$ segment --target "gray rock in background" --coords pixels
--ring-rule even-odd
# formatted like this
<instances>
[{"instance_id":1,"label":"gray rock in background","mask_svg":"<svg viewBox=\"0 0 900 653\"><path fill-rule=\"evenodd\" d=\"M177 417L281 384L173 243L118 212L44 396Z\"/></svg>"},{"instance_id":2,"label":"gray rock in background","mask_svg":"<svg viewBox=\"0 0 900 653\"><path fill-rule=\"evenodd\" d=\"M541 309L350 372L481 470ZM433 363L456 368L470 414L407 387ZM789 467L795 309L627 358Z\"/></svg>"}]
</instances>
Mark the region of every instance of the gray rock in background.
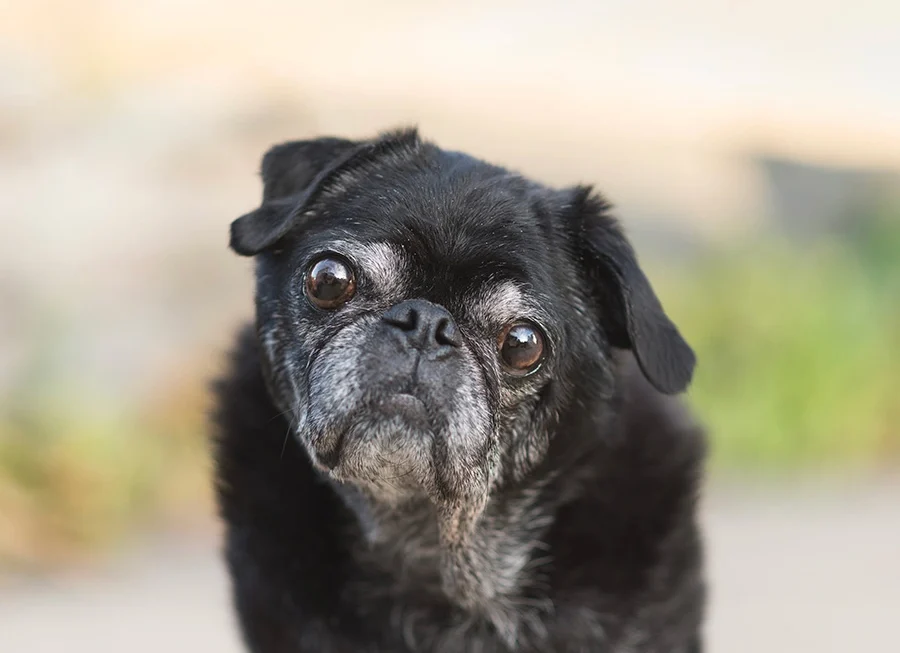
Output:
<instances>
[{"instance_id":1,"label":"gray rock in background","mask_svg":"<svg viewBox=\"0 0 900 653\"><path fill-rule=\"evenodd\" d=\"M763 155L757 161L767 182L771 226L801 242L823 235L851 236L865 228L863 221L876 219L883 206L900 204L900 176L896 172L869 168L833 167Z\"/></svg>"}]
</instances>

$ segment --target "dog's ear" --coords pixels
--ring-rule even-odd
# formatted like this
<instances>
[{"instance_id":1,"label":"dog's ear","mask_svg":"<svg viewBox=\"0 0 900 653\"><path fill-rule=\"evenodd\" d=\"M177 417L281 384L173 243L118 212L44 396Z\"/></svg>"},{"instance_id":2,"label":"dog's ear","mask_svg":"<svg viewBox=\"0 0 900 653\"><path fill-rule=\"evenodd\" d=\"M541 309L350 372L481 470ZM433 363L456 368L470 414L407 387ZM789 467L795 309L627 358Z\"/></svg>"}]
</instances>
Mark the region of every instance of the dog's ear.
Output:
<instances>
[{"instance_id":1,"label":"dog's ear","mask_svg":"<svg viewBox=\"0 0 900 653\"><path fill-rule=\"evenodd\" d=\"M357 142L334 138L321 138L313 140L287 142L271 148L262 158L261 173L264 186L262 205L256 210L242 216L231 224L230 245L237 254L252 256L273 245L293 227L298 217L322 183L348 160L361 145Z\"/></svg>"},{"instance_id":2,"label":"dog's ear","mask_svg":"<svg viewBox=\"0 0 900 653\"><path fill-rule=\"evenodd\" d=\"M573 213L575 245L591 287L590 291L599 306L602 325L613 347L632 350L644 375L655 388L666 394L675 394L684 391L690 383L695 365L694 352L665 313L647 278L639 266L635 253L617 221L607 213L609 205L588 187L579 187L571 191L569 206Z\"/></svg>"},{"instance_id":3,"label":"dog's ear","mask_svg":"<svg viewBox=\"0 0 900 653\"><path fill-rule=\"evenodd\" d=\"M289 142L272 148L263 158L262 173L264 185L263 202L260 208L239 218L232 223L230 247L240 255L254 255L274 245L290 231L320 193L340 175L391 152L412 151L421 145L416 129L410 128L385 133L375 139L361 142L332 138L322 138L313 140Z\"/></svg>"},{"instance_id":4,"label":"dog's ear","mask_svg":"<svg viewBox=\"0 0 900 653\"><path fill-rule=\"evenodd\" d=\"M320 173L331 164L359 146L359 142L336 138L325 137L317 139L287 142L273 147L264 154L261 165L261 176L264 184L263 195L263 203L297 194L308 188L316 177Z\"/></svg>"}]
</instances>

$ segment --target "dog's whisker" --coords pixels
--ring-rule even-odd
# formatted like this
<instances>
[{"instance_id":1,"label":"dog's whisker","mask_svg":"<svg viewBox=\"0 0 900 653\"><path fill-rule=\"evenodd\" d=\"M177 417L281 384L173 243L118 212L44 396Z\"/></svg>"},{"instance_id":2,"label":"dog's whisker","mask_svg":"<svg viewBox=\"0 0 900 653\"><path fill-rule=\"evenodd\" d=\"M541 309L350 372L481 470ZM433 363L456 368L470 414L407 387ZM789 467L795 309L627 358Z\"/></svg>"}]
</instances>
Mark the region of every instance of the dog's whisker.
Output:
<instances>
[{"instance_id":1,"label":"dog's whisker","mask_svg":"<svg viewBox=\"0 0 900 653\"><path fill-rule=\"evenodd\" d=\"M286 450L287 444L289 440L292 429L292 424L288 423L283 440L279 458L281 460L283 460L284 454Z\"/></svg>"},{"instance_id":2,"label":"dog's whisker","mask_svg":"<svg viewBox=\"0 0 900 653\"><path fill-rule=\"evenodd\" d=\"M295 409L289 408L285 410L278 413L272 417L269 421L269 423L270 423L286 415L291 415Z\"/></svg>"}]
</instances>

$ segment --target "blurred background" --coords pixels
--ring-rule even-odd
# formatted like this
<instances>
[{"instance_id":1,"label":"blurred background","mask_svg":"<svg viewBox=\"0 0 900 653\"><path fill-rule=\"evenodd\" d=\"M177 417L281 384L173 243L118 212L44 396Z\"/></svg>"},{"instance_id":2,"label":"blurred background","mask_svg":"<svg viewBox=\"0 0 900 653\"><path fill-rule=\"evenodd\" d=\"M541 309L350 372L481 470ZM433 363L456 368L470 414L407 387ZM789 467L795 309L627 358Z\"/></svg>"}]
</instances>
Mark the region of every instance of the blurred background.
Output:
<instances>
[{"instance_id":1,"label":"blurred background","mask_svg":"<svg viewBox=\"0 0 900 653\"><path fill-rule=\"evenodd\" d=\"M709 0L423 2L170 0L0 0L0 652L237 650L211 501L206 440L207 382L217 374L236 328L251 316L251 265L227 251L227 224L259 202L259 157L275 141L320 135L366 137L386 128L416 123L426 137L557 184L593 183L614 202L667 309L699 353L700 367L688 398L711 431L712 457L703 517L710 541L711 652L887 650L900 606L900 6L894 0L716 2Z\"/></svg>"}]
</instances>

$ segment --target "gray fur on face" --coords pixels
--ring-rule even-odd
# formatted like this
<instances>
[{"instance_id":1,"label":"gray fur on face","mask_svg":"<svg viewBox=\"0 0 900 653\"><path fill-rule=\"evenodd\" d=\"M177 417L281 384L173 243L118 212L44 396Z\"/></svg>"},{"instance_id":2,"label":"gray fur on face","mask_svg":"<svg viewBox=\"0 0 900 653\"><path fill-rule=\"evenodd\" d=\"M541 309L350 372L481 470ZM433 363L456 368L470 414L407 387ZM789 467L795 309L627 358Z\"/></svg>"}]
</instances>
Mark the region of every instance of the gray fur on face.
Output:
<instances>
[{"instance_id":1,"label":"gray fur on face","mask_svg":"<svg viewBox=\"0 0 900 653\"><path fill-rule=\"evenodd\" d=\"M322 321L308 318L308 309L292 311L281 305L260 322L259 330L272 378L284 410L291 414L296 433L314 464L340 486L369 531L368 539L373 549L394 560L396 543L403 542L404 574L439 591L480 618L487 618L507 640L518 636L525 622L534 622L545 606L522 604L521 592L537 570L524 571L549 520L546 502L539 501L540 488L523 487L520 495L498 504L489 504L490 495L513 465L520 475L539 460L546 445L528 431L534 385L526 379L513 386L504 383L497 358L497 334L508 323L525 318L539 323L544 319L536 301L520 286L507 280L475 289L462 302L457 320L465 337L456 363L445 371L450 379L422 391L427 417L417 422L391 412L392 395L404 391L411 369L385 369L386 362L371 353L370 344L380 326L384 310L408 296L409 263L400 247L384 243L363 244L345 238L328 242L328 249L350 260L371 292ZM510 442L528 441L527 453L510 454ZM291 301L305 301L298 281Z\"/></svg>"},{"instance_id":2,"label":"gray fur on face","mask_svg":"<svg viewBox=\"0 0 900 653\"><path fill-rule=\"evenodd\" d=\"M341 254L356 264L359 270L363 271L367 281L373 285L375 293L384 301L396 301L404 293L408 270L408 260L402 249L392 244L383 242L367 243L354 242L350 240L334 240L329 244L335 252Z\"/></svg>"},{"instance_id":3,"label":"gray fur on face","mask_svg":"<svg viewBox=\"0 0 900 653\"><path fill-rule=\"evenodd\" d=\"M536 308L527 298L525 294L518 284L510 281L504 281L484 287L480 292L469 298L467 305L468 310L475 320L482 324L500 326L505 325L526 315L536 313Z\"/></svg>"}]
</instances>

